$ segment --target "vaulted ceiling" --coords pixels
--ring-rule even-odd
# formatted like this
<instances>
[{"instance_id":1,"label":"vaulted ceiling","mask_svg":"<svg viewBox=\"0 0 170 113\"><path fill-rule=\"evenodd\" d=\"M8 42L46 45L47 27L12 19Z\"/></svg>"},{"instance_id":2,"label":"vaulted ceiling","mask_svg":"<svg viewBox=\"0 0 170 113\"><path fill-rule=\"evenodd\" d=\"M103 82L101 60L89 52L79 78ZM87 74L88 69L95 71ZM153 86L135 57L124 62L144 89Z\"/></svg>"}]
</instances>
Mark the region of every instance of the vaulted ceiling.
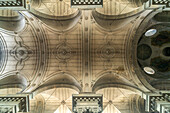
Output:
<instances>
[{"instance_id":1,"label":"vaulted ceiling","mask_svg":"<svg viewBox=\"0 0 170 113\"><path fill-rule=\"evenodd\" d=\"M163 12L155 11L151 9L145 10L143 3L147 1L141 0L104 0L103 8L98 8L91 10L82 10L75 8L71 8L70 1L66 0L41 0L43 1L32 0L32 2L28 2L29 10L25 11L19 10L20 11L6 10L4 9L0 10L0 63L0 88L17 88L17 91L23 93L32 93L35 97L32 101L32 109L39 110L51 99L57 101L57 108L49 109L56 113L67 113L71 110L69 97L75 93L90 92L103 94L105 105L104 113L109 113L109 110L119 113L129 113L133 111L135 113L135 106L125 105L125 109L120 108L121 105L117 105L116 102L131 102L135 98L141 99L137 96L142 96L142 93L158 91L159 90L170 90L170 83L169 79L170 75L169 40L170 42L169 23L170 13L167 11ZM67 92L65 96L61 99L55 95L55 92L62 93L57 96L64 94L61 92ZM47 105L47 108L43 108L47 113L50 106ZM40 106L35 102L42 102ZM162 32L165 37L166 38L162 39ZM131 106L131 109L127 108L127 106ZM109 95L115 95L112 97Z\"/></svg>"}]
</instances>

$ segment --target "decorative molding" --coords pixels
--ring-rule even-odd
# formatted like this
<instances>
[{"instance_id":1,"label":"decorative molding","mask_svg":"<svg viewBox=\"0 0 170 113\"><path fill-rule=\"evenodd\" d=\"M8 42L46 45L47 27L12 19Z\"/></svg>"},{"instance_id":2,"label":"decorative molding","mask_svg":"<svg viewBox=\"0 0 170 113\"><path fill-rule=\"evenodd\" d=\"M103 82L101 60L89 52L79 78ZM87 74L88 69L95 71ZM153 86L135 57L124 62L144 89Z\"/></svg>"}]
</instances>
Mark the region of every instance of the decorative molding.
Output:
<instances>
[{"instance_id":1,"label":"decorative molding","mask_svg":"<svg viewBox=\"0 0 170 113\"><path fill-rule=\"evenodd\" d=\"M170 10L170 1L168 0L148 0L145 4L145 8L147 9L150 8L154 8L152 9L156 8L154 9L158 8L161 8L163 10Z\"/></svg>"},{"instance_id":2,"label":"decorative molding","mask_svg":"<svg viewBox=\"0 0 170 113\"><path fill-rule=\"evenodd\" d=\"M6 0L4 1L0 1L0 7L12 7L19 6L23 6L23 0Z\"/></svg>"},{"instance_id":3,"label":"decorative molding","mask_svg":"<svg viewBox=\"0 0 170 113\"><path fill-rule=\"evenodd\" d=\"M102 8L103 6L103 0L71 0L71 7L78 8L88 9L93 8Z\"/></svg>"},{"instance_id":4,"label":"decorative molding","mask_svg":"<svg viewBox=\"0 0 170 113\"><path fill-rule=\"evenodd\" d=\"M26 7L26 0L1 0L0 3L0 9L3 8L4 9L5 8L10 9L8 8L12 9L16 9L14 10L18 9L19 10L27 8Z\"/></svg>"},{"instance_id":5,"label":"decorative molding","mask_svg":"<svg viewBox=\"0 0 170 113\"><path fill-rule=\"evenodd\" d=\"M32 53L33 55L33 51L28 47L25 45L24 44L24 43L21 38L21 36L20 38L16 38L17 37L18 37L20 36L17 36L16 35L15 40L17 43L15 47L11 50L10 51L10 55L12 56L18 61L16 65L16 70L22 70L24 68L25 62L30 56Z\"/></svg>"}]
</instances>

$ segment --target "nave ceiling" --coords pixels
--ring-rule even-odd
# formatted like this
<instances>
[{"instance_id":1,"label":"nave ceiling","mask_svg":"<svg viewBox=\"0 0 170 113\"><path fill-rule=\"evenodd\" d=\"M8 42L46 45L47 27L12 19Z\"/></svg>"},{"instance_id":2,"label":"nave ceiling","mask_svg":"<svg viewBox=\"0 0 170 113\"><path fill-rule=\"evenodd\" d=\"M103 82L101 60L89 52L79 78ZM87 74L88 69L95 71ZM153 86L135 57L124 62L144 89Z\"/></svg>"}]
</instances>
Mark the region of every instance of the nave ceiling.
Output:
<instances>
[{"instance_id":1,"label":"nave ceiling","mask_svg":"<svg viewBox=\"0 0 170 113\"><path fill-rule=\"evenodd\" d=\"M49 104L44 108L45 113L51 112L60 113L71 113L71 94L88 93L104 94L103 113L109 113L109 110L119 113L136 113L135 109L137 108L141 109L138 104L142 104L143 100L139 97L144 97L143 93L166 91L170 90L170 83L169 79L170 73L169 43L170 39L169 27L170 11L165 11L161 12L160 10L144 9L144 0L103 0L103 8L98 8L91 10L83 10L71 7L68 0L45 0L39 1L33 0L27 3L28 10L18 10L18 11L2 9L0 11L0 56L0 88L19 88L16 92L25 93L33 93L34 98L31 101L32 109L41 111L43 105L37 107L37 101L43 104L49 99L58 101L57 103ZM63 100L50 92L62 93L57 95L68 94L67 100L63 95ZM128 105L125 105L125 111L119 107L122 105L116 103L122 103L127 100ZM134 104L139 106L132 106L135 98L141 101ZM49 105L59 106L49 110L50 106ZM119 97L108 97L115 94L120 95ZM159 38L160 35L164 35L164 39ZM110 92L110 94L106 94L106 92ZM156 30L154 34L151 33Z\"/></svg>"}]
</instances>

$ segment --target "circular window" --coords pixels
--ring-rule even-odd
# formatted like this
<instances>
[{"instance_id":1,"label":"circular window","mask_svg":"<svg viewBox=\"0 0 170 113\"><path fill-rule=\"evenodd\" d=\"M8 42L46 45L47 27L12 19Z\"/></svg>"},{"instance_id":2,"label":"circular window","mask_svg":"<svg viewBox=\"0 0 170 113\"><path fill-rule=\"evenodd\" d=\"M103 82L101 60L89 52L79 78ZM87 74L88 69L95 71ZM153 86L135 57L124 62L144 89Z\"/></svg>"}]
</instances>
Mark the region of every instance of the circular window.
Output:
<instances>
[{"instance_id":1,"label":"circular window","mask_svg":"<svg viewBox=\"0 0 170 113\"><path fill-rule=\"evenodd\" d=\"M144 71L148 74L155 74L155 72L152 68L148 67L144 67Z\"/></svg>"},{"instance_id":2,"label":"circular window","mask_svg":"<svg viewBox=\"0 0 170 113\"><path fill-rule=\"evenodd\" d=\"M155 29L151 29L149 30L145 33L145 37L146 35L147 37L155 35L157 32L157 30Z\"/></svg>"}]
</instances>

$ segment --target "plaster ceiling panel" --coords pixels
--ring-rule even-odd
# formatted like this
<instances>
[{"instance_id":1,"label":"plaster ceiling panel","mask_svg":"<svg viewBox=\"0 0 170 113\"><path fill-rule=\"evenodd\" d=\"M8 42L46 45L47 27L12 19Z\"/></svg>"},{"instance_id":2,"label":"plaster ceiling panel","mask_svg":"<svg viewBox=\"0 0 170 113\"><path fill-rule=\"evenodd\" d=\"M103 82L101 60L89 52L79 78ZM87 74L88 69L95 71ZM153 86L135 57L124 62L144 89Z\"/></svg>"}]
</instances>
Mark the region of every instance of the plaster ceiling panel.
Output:
<instances>
[{"instance_id":1,"label":"plaster ceiling panel","mask_svg":"<svg viewBox=\"0 0 170 113\"><path fill-rule=\"evenodd\" d=\"M109 70L115 72L116 72L117 69L117 72L123 73L124 72L123 61L122 57L124 53L124 48L123 50L122 46L124 42L124 37L126 34L125 30L124 33L120 32L116 32L108 33L103 31L96 26L94 24L93 29L93 34L91 40L91 56L92 64L91 62L92 68L92 74L94 79L98 78L103 72L104 74L105 70Z\"/></svg>"},{"instance_id":2,"label":"plaster ceiling panel","mask_svg":"<svg viewBox=\"0 0 170 113\"><path fill-rule=\"evenodd\" d=\"M17 42L12 50L11 48L10 51L11 51L10 53L14 52L15 53L19 52L22 54L18 55L20 54L11 54L10 58L11 57L16 58L14 59L18 62L15 64L13 64L14 67L22 73L26 74L25 75L28 79L32 79L33 76L31 75L34 75L33 72L35 70L35 66L36 62L35 63L36 58L36 54L34 53L36 49L34 44L36 44L32 42L34 42L35 35L34 37L33 31L29 25L22 33L16 35L15 39L17 39L17 41L21 41L22 39L22 43L20 46ZM21 63L17 63L22 60L20 59L22 59L23 62ZM28 71L31 70L33 71Z\"/></svg>"},{"instance_id":3,"label":"plaster ceiling panel","mask_svg":"<svg viewBox=\"0 0 170 113\"><path fill-rule=\"evenodd\" d=\"M44 80L47 79L52 76L57 75L56 73L64 72L74 77L79 81L81 78L81 74L82 64L81 60L83 59L81 57L82 47L81 28L79 24L70 30L63 33L59 32L44 25L43 26L43 27L45 30L46 35L48 35L49 48L51 52L49 62L50 62L49 67L49 71L45 74L48 76L45 76Z\"/></svg>"}]
</instances>

